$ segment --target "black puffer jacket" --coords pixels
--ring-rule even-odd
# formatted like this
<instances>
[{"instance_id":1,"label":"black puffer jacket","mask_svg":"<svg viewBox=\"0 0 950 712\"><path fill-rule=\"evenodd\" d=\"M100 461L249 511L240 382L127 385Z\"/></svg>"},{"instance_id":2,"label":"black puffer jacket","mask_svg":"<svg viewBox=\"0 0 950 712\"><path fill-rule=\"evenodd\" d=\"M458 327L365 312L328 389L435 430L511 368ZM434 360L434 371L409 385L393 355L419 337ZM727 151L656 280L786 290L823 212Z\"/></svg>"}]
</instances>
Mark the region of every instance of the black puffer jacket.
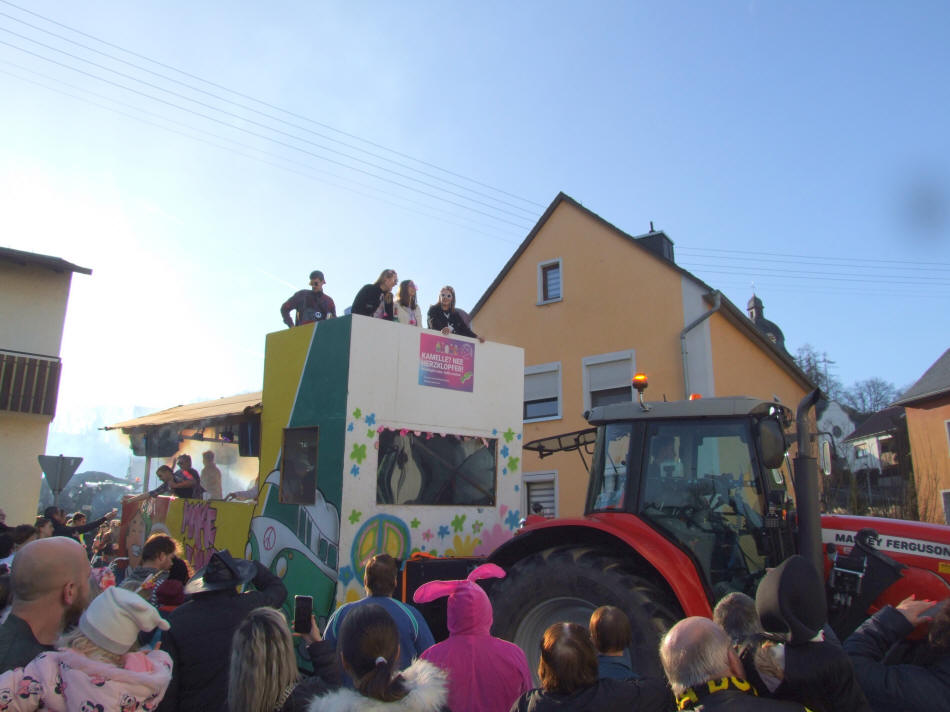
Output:
<instances>
[{"instance_id":1,"label":"black puffer jacket","mask_svg":"<svg viewBox=\"0 0 950 712\"><path fill-rule=\"evenodd\" d=\"M844 643L844 648L851 658L857 679L871 703L874 712L950 712L950 656L943 655L925 665L899 664L886 666L882 661L891 646L906 637L913 629L911 623L895 608L887 606L863 623Z\"/></svg>"},{"instance_id":2,"label":"black puffer jacket","mask_svg":"<svg viewBox=\"0 0 950 712\"><path fill-rule=\"evenodd\" d=\"M829 641L806 643L802 645L785 645L785 678L774 693L775 698L800 702L814 712L870 712L871 708L857 681L851 662L840 645Z\"/></svg>"},{"instance_id":3,"label":"black puffer jacket","mask_svg":"<svg viewBox=\"0 0 950 712\"><path fill-rule=\"evenodd\" d=\"M665 681L656 679L630 680L600 679L594 685L569 695L561 695L536 689L523 694L513 705L510 712L601 712L609 710L629 710L633 712L664 712L675 709L672 694Z\"/></svg>"}]
</instances>

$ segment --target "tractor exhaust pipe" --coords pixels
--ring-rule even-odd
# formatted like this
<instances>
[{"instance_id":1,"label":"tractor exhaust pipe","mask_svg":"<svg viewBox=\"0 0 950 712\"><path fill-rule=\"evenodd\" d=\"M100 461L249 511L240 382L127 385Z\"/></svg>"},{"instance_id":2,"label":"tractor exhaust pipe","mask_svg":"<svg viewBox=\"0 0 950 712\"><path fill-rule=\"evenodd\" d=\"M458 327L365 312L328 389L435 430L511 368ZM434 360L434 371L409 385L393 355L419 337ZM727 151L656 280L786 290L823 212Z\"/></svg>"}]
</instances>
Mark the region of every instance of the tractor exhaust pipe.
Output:
<instances>
[{"instance_id":1,"label":"tractor exhaust pipe","mask_svg":"<svg viewBox=\"0 0 950 712\"><path fill-rule=\"evenodd\" d=\"M799 553L813 564L820 577L824 580L824 558L822 545L817 458L812 455L812 444L813 436L809 429L808 418L809 413L821 396L820 389L815 389L800 401L796 415L798 451L794 461L794 484L798 524L799 546Z\"/></svg>"}]
</instances>

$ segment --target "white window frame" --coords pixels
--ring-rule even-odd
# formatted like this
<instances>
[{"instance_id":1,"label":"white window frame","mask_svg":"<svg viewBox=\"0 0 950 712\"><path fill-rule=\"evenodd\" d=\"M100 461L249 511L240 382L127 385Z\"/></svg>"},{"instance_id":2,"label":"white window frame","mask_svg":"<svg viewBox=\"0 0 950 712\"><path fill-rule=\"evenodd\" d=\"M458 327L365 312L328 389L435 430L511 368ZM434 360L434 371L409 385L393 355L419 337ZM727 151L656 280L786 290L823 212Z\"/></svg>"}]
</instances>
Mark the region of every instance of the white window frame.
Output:
<instances>
[{"instance_id":1,"label":"white window frame","mask_svg":"<svg viewBox=\"0 0 950 712\"><path fill-rule=\"evenodd\" d=\"M564 294L564 286L562 258L554 259L539 263L537 267L537 305L543 305L562 301ZM553 299L544 299L544 269L556 264L560 279L560 293L558 297Z\"/></svg>"},{"instance_id":2,"label":"white window frame","mask_svg":"<svg viewBox=\"0 0 950 712\"><path fill-rule=\"evenodd\" d=\"M940 497L940 503L944 513L945 524L950 524L950 513L947 509L945 505L946 501L945 498L945 494L950 492L947 488L939 491Z\"/></svg>"},{"instance_id":3,"label":"white window frame","mask_svg":"<svg viewBox=\"0 0 950 712\"><path fill-rule=\"evenodd\" d=\"M549 470L547 471L523 472L521 480L521 505L522 519L533 513L528 510L528 483L549 481L553 482L554 488L554 509L553 516L557 518L559 510L559 493L558 470Z\"/></svg>"},{"instance_id":4,"label":"white window frame","mask_svg":"<svg viewBox=\"0 0 950 712\"><path fill-rule=\"evenodd\" d=\"M544 373L556 372L557 388L557 414L553 416L546 416L534 418L523 419L523 422L528 423L558 420L563 419L563 404L562 389L561 362L551 362L532 366L526 366L524 370L524 375L526 376Z\"/></svg>"},{"instance_id":5,"label":"white window frame","mask_svg":"<svg viewBox=\"0 0 950 712\"><path fill-rule=\"evenodd\" d=\"M621 351L584 357L582 359L582 391L585 411L591 409L591 400L589 366L612 362L618 362L626 360L630 360L631 372L631 378L636 372L635 349L630 349ZM632 393L632 382L625 385L631 386L631 395Z\"/></svg>"}]
</instances>

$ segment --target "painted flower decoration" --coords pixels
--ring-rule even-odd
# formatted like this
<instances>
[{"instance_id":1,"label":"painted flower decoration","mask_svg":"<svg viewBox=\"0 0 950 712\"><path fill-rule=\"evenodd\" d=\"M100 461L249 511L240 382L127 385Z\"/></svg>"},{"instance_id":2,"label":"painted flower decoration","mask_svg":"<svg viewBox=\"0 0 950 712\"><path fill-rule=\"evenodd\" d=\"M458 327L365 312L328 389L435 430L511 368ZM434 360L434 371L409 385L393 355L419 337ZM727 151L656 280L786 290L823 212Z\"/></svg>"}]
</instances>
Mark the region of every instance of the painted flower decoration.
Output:
<instances>
[{"instance_id":1,"label":"painted flower decoration","mask_svg":"<svg viewBox=\"0 0 950 712\"><path fill-rule=\"evenodd\" d=\"M518 469L520 458L516 457L509 457L507 466L509 470L514 471Z\"/></svg>"},{"instance_id":2,"label":"painted flower decoration","mask_svg":"<svg viewBox=\"0 0 950 712\"><path fill-rule=\"evenodd\" d=\"M350 474L355 477L359 475L360 471L360 466L355 464L351 467Z\"/></svg>"},{"instance_id":3,"label":"painted flower decoration","mask_svg":"<svg viewBox=\"0 0 950 712\"><path fill-rule=\"evenodd\" d=\"M420 520L417 518L413 518L410 522L410 527L414 529L418 528L420 524Z\"/></svg>"},{"instance_id":4,"label":"painted flower decoration","mask_svg":"<svg viewBox=\"0 0 950 712\"><path fill-rule=\"evenodd\" d=\"M355 461L360 464L367 457L366 448L366 444L354 444L353 449L350 455L350 459Z\"/></svg>"},{"instance_id":5,"label":"painted flower decoration","mask_svg":"<svg viewBox=\"0 0 950 712\"><path fill-rule=\"evenodd\" d=\"M441 525L438 530L438 536L443 539L450 534L450 530L448 526L444 525Z\"/></svg>"},{"instance_id":6,"label":"painted flower decoration","mask_svg":"<svg viewBox=\"0 0 950 712\"><path fill-rule=\"evenodd\" d=\"M376 420L375 413L370 413L365 417L365 421L366 425L371 427L375 424Z\"/></svg>"},{"instance_id":7,"label":"painted flower decoration","mask_svg":"<svg viewBox=\"0 0 950 712\"><path fill-rule=\"evenodd\" d=\"M430 541L433 537L434 536L431 530L432 529L428 529L422 533L422 537L424 541Z\"/></svg>"},{"instance_id":8,"label":"painted flower decoration","mask_svg":"<svg viewBox=\"0 0 950 712\"><path fill-rule=\"evenodd\" d=\"M362 516L362 512L355 509L354 508L348 518L350 523L354 525L359 522Z\"/></svg>"},{"instance_id":9,"label":"painted flower decoration","mask_svg":"<svg viewBox=\"0 0 950 712\"><path fill-rule=\"evenodd\" d=\"M352 422L350 422L347 427L347 431L349 432L353 432L354 430L354 423Z\"/></svg>"},{"instance_id":10,"label":"painted flower decoration","mask_svg":"<svg viewBox=\"0 0 950 712\"><path fill-rule=\"evenodd\" d=\"M502 457L506 458L510 455L510 451L507 445L504 445L500 450Z\"/></svg>"},{"instance_id":11,"label":"painted flower decoration","mask_svg":"<svg viewBox=\"0 0 950 712\"><path fill-rule=\"evenodd\" d=\"M355 419L359 419L362 417L362 413L361 409L357 408L353 411L352 415Z\"/></svg>"},{"instance_id":12,"label":"painted flower decoration","mask_svg":"<svg viewBox=\"0 0 950 712\"><path fill-rule=\"evenodd\" d=\"M472 527L472 532L476 534L478 534L482 528L483 526L483 522L477 520L473 522Z\"/></svg>"},{"instance_id":13,"label":"painted flower decoration","mask_svg":"<svg viewBox=\"0 0 950 712\"><path fill-rule=\"evenodd\" d=\"M510 510L505 520L505 523L511 531L517 528L520 522L520 510Z\"/></svg>"},{"instance_id":14,"label":"painted flower decoration","mask_svg":"<svg viewBox=\"0 0 950 712\"><path fill-rule=\"evenodd\" d=\"M508 444L514 439L515 433L510 427L503 433L503 437Z\"/></svg>"},{"instance_id":15,"label":"painted flower decoration","mask_svg":"<svg viewBox=\"0 0 950 712\"><path fill-rule=\"evenodd\" d=\"M460 515L456 515L451 522L452 528L455 532L460 532L463 530L465 519L466 521L466 515L462 514Z\"/></svg>"}]
</instances>

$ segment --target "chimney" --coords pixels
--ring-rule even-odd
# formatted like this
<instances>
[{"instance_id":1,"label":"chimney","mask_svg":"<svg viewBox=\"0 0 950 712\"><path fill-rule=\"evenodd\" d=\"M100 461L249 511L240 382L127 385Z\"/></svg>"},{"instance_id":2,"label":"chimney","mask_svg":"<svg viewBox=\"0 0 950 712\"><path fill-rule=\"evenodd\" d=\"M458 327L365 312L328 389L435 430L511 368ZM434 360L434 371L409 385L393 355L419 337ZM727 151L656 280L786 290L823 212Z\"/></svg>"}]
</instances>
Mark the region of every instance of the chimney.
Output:
<instances>
[{"instance_id":1,"label":"chimney","mask_svg":"<svg viewBox=\"0 0 950 712\"><path fill-rule=\"evenodd\" d=\"M649 233L634 238L638 243L658 256L670 262L675 264L673 241L662 231L654 231L652 221L650 224L651 229Z\"/></svg>"}]
</instances>

